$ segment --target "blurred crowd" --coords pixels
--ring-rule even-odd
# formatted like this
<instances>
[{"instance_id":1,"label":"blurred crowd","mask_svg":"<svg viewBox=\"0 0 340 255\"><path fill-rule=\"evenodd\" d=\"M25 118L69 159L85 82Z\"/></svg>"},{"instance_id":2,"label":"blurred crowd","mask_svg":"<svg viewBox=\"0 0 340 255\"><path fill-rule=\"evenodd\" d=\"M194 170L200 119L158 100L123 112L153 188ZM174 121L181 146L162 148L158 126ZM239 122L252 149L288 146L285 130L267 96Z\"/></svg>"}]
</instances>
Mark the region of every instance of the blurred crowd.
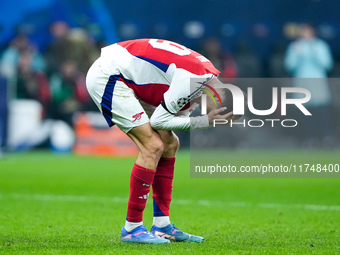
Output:
<instances>
[{"instance_id":1,"label":"blurred crowd","mask_svg":"<svg viewBox=\"0 0 340 255\"><path fill-rule=\"evenodd\" d=\"M39 51L25 34L18 34L3 50L0 56L0 74L8 81L10 98L37 100L43 107L43 118L61 120L72 126L74 112L97 110L86 90L85 81L86 74L88 69L100 53L100 49L106 43L99 43L83 28L72 28L65 22L59 21L53 23L50 27L50 32L52 39L44 49ZM263 59L250 47L251 43L240 42L233 50L227 51L216 37L206 38L200 48L196 49L211 61L221 71L220 78L244 78L265 77L282 78L286 77L305 78L326 78L333 67L333 58L327 43L317 37L314 28L307 24L301 24L298 37L288 46L281 43L274 47L268 59ZM305 139L309 142L316 139L326 140L334 135L330 111L330 106L332 102L331 92L328 83L324 82L323 84L310 85L314 93L322 96L320 100L311 101L309 107L318 120L323 123L321 133L317 131L313 122L305 123ZM336 71L332 74L337 76Z\"/></svg>"},{"instance_id":2,"label":"blurred crowd","mask_svg":"<svg viewBox=\"0 0 340 255\"><path fill-rule=\"evenodd\" d=\"M81 111L87 111L93 109L93 105L86 90L85 81L86 73L91 64L99 55L99 50L95 42L89 34L84 30L80 28L70 28L68 24L64 22L56 22L51 25L50 30L53 39L42 52L37 49L32 41L24 34L19 34L10 42L8 47L2 52L0 60L0 73L7 79L9 86L9 91L13 98L22 99L33 99L38 101L42 104L44 111L44 118L48 118L62 120L72 126L72 116L74 112Z\"/></svg>"}]
</instances>

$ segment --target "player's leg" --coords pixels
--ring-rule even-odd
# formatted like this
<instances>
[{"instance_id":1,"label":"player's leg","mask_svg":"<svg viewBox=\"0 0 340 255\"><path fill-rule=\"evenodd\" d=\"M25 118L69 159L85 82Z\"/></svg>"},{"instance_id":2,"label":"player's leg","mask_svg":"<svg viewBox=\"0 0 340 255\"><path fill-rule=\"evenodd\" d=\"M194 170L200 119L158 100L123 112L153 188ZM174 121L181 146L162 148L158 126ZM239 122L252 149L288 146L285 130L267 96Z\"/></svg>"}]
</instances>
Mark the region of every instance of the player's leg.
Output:
<instances>
[{"instance_id":1,"label":"player's leg","mask_svg":"<svg viewBox=\"0 0 340 255\"><path fill-rule=\"evenodd\" d=\"M143 217L143 213L150 190L156 171L156 167L163 152L163 144L158 134L154 131L152 129L149 122L138 127L132 128L127 134L136 144L139 149L139 154L135 163L132 169L130 180L130 192L128 204L126 224L125 223L125 228L128 232L144 223L142 223Z\"/></svg>"},{"instance_id":2,"label":"player's leg","mask_svg":"<svg viewBox=\"0 0 340 255\"><path fill-rule=\"evenodd\" d=\"M132 128L127 134L136 144L139 149L139 154L136 160L136 164L138 164L146 168L156 170L157 165L159 160L163 153L164 149L164 145L160 135L151 128L150 123L146 123L140 126Z\"/></svg>"},{"instance_id":3,"label":"player's leg","mask_svg":"<svg viewBox=\"0 0 340 255\"><path fill-rule=\"evenodd\" d=\"M175 160L179 145L179 140L173 131L158 130L164 145L164 151L158 163L152 186L153 190L153 200L154 212L153 225L151 231L154 235L175 241L184 241L203 242L203 238L198 236L190 235L180 230L170 223L170 204L172 199L172 195L174 172Z\"/></svg>"},{"instance_id":4,"label":"player's leg","mask_svg":"<svg viewBox=\"0 0 340 255\"><path fill-rule=\"evenodd\" d=\"M153 190L153 204L154 214L153 225L160 227L164 227L170 224L169 214L171 199L172 201L172 193L174 173L175 159L179 146L179 140L173 131L159 130L160 135L164 146L164 150L162 156L159 161L157 167L155 176L153 182L152 186Z\"/></svg>"},{"instance_id":5,"label":"player's leg","mask_svg":"<svg viewBox=\"0 0 340 255\"><path fill-rule=\"evenodd\" d=\"M172 185L174 173L174 169L175 161L176 154L179 147L179 140L173 131L163 130L157 130L164 145L164 150L162 155L158 163L152 187L153 191L154 217L153 225L160 227L166 226L170 223L169 216L169 212L171 200L172 192ZM150 105L140 100L141 105L149 117L152 115L156 107Z\"/></svg>"},{"instance_id":6,"label":"player's leg","mask_svg":"<svg viewBox=\"0 0 340 255\"><path fill-rule=\"evenodd\" d=\"M162 240L147 231L143 226L143 213L154 177L159 159L163 152L163 143L158 133L154 132L148 122L140 126L132 128L127 134L136 144L140 151L131 173L130 182L130 193L129 197L126 222L121 234L121 240L124 242L157 243L165 243L165 240Z\"/></svg>"},{"instance_id":7,"label":"player's leg","mask_svg":"<svg viewBox=\"0 0 340 255\"><path fill-rule=\"evenodd\" d=\"M142 226L143 213L158 162L160 157L163 152L163 144L158 133L154 132L149 123L149 119L144 110L136 98L133 91L120 79L121 75L108 75L102 71L99 58L91 67L87 75L86 81L88 90L92 98L102 113L109 126L115 124L133 140L138 146L140 151L136 163L133 167L130 180L130 194L128 204L127 220L125 226L122 228L121 237L122 242L145 243L165 243L170 241L155 236L149 232Z\"/></svg>"}]
</instances>

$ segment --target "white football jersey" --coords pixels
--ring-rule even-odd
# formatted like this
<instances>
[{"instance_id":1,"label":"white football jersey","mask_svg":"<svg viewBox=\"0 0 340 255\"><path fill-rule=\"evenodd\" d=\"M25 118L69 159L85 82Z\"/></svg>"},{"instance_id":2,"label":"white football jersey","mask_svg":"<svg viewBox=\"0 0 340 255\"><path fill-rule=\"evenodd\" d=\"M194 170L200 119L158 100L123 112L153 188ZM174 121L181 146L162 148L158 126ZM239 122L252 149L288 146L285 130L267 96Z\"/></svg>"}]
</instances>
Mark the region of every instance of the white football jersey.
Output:
<instances>
[{"instance_id":1,"label":"white football jersey","mask_svg":"<svg viewBox=\"0 0 340 255\"><path fill-rule=\"evenodd\" d=\"M174 42L157 39L138 39L118 43L102 48L100 63L102 69L104 73L110 76L110 84L105 89L103 96L102 106L103 110L111 111L112 100L110 103L110 96L114 87L114 82L119 81L123 82L134 91L137 98L148 104L158 107L150 120L151 124L155 124L156 128L169 129L182 129L181 125L185 125L184 129L190 128L190 122L189 118L185 120L185 124L181 124L175 123L178 117L166 126L164 122L169 120L168 114L175 115L181 111L190 114L192 110L190 106L190 101L195 98L201 95L204 84L220 73L213 65L210 61L200 54ZM195 81L196 86L190 86L191 78L196 78ZM167 111L166 115L163 110Z\"/></svg>"}]
</instances>

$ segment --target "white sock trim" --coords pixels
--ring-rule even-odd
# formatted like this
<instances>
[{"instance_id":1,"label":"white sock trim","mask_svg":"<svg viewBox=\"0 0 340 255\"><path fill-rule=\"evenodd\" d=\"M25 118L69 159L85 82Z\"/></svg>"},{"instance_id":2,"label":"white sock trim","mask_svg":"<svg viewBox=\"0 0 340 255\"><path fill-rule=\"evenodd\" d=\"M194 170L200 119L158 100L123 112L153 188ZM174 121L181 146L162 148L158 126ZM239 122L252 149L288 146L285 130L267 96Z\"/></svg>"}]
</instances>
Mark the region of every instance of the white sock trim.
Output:
<instances>
[{"instance_id":1,"label":"white sock trim","mask_svg":"<svg viewBox=\"0 0 340 255\"><path fill-rule=\"evenodd\" d=\"M170 224L170 221L169 216L158 216L153 218L153 225L160 228L164 227Z\"/></svg>"},{"instance_id":2,"label":"white sock trim","mask_svg":"<svg viewBox=\"0 0 340 255\"><path fill-rule=\"evenodd\" d=\"M143 225L143 221L139 222L132 222L126 221L125 224L124 229L125 227L126 231L130 232L131 231L139 226Z\"/></svg>"}]
</instances>

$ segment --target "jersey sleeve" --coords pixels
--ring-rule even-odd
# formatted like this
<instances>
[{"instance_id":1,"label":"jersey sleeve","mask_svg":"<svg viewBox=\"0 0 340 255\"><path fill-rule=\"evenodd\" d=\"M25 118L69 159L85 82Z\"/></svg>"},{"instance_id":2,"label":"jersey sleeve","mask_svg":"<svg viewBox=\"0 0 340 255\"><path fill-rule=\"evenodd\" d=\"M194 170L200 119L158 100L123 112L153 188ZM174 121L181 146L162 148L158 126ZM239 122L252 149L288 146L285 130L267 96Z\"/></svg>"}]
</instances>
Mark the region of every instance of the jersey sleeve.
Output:
<instances>
[{"instance_id":1,"label":"jersey sleeve","mask_svg":"<svg viewBox=\"0 0 340 255\"><path fill-rule=\"evenodd\" d=\"M150 124L154 129L167 130L189 130L200 129L209 127L208 115L203 116L191 117L187 114L183 115L178 114L184 106L194 99L200 97L203 91L204 84L213 78L214 74L196 75L190 75L183 70L179 70L173 79L169 89L164 95L164 100L161 105L158 106L150 119Z\"/></svg>"},{"instance_id":2,"label":"jersey sleeve","mask_svg":"<svg viewBox=\"0 0 340 255\"><path fill-rule=\"evenodd\" d=\"M214 76L213 74L194 75L182 69L178 69L171 82L169 89L164 93L164 100L162 104L165 109L170 113L175 114L177 113L186 105L192 100L201 96L203 92L204 84L210 81Z\"/></svg>"},{"instance_id":3,"label":"jersey sleeve","mask_svg":"<svg viewBox=\"0 0 340 255\"><path fill-rule=\"evenodd\" d=\"M186 115L174 115L165 110L161 104L156 109L150 119L150 124L154 129L159 130L181 130L185 131L192 130L208 128L209 126L209 122L208 115L199 116L195 117L190 117Z\"/></svg>"}]
</instances>

